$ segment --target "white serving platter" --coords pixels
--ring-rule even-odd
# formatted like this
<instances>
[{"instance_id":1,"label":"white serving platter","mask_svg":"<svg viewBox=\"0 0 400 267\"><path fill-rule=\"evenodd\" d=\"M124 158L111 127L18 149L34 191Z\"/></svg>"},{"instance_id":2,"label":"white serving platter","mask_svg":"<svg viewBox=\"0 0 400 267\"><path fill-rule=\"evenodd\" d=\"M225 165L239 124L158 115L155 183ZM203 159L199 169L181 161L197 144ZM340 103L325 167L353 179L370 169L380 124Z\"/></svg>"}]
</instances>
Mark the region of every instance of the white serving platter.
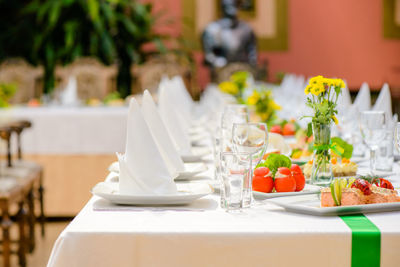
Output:
<instances>
[{"instance_id":1,"label":"white serving platter","mask_svg":"<svg viewBox=\"0 0 400 267\"><path fill-rule=\"evenodd\" d=\"M370 204L350 206L330 207L320 207L320 194L310 194L304 195L282 197L278 198L270 199L267 201L269 202L282 207L287 211L311 215L320 216L331 216L352 214L363 213L371 213L393 211L400 211L400 202L388 203Z\"/></svg>"},{"instance_id":2,"label":"white serving platter","mask_svg":"<svg viewBox=\"0 0 400 267\"><path fill-rule=\"evenodd\" d=\"M278 192L266 193L255 191L253 191L253 197L256 199L262 200L272 198L278 197L293 196L309 194L314 194L320 192L321 187L314 185L306 184L303 190L298 192Z\"/></svg>"},{"instance_id":3,"label":"white serving platter","mask_svg":"<svg viewBox=\"0 0 400 267\"><path fill-rule=\"evenodd\" d=\"M102 182L97 184L92 188L91 193L96 196L103 198L115 204L126 205L147 205L151 206L158 205L181 205L188 204L202 197L212 193L213 189L207 184L203 183L195 183L191 184L187 183L183 184L177 184L178 192L177 194L169 195L125 195L119 193L119 184L114 182Z\"/></svg>"}]
</instances>

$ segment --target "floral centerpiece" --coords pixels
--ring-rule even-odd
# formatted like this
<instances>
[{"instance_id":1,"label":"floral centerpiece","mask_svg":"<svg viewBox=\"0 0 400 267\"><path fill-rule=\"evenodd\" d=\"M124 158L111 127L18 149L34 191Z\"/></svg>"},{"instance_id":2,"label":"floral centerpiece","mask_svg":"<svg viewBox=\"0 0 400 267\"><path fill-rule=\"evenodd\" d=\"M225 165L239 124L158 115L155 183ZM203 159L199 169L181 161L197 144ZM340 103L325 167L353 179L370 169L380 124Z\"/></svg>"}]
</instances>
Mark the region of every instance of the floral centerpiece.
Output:
<instances>
[{"instance_id":1,"label":"floral centerpiece","mask_svg":"<svg viewBox=\"0 0 400 267\"><path fill-rule=\"evenodd\" d=\"M270 126L271 123L277 119L276 111L282 109L274 100L272 96L272 92L266 88L260 88L258 89L254 89L251 95L247 98L246 103L255 113L261 120L266 123Z\"/></svg>"},{"instance_id":2,"label":"floral centerpiece","mask_svg":"<svg viewBox=\"0 0 400 267\"><path fill-rule=\"evenodd\" d=\"M305 94L307 95L307 104L313 111L313 116L303 116L306 117L311 117L312 120L308 128L310 133L311 128L312 130L314 138L314 145L313 164L311 178L311 184L326 185L330 183L333 176L330 161L330 149L334 150L336 153L341 154L343 149L335 143L331 143L331 123L339 124L335 115L338 113L337 108L337 102L342 88L346 87L342 79L335 79L325 78L322 76L317 76L310 79L309 83L305 90Z\"/></svg>"},{"instance_id":3,"label":"floral centerpiece","mask_svg":"<svg viewBox=\"0 0 400 267\"><path fill-rule=\"evenodd\" d=\"M238 103L242 104L246 104L249 108L252 111L259 117L261 121L265 122L268 124L273 121L277 119L276 111L282 108L274 101L271 90L264 87L254 87L250 81L252 75L244 71L240 71L233 74L228 81L221 82L219 85L219 89L223 92L231 95L235 97Z\"/></svg>"},{"instance_id":4,"label":"floral centerpiece","mask_svg":"<svg viewBox=\"0 0 400 267\"><path fill-rule=\"evenodd\" d=\"M231 75L230 80L222 82L219 85L219 89L223 92L231 95L235 97L239 103L243 103L243 94L248 85L247 86L247 82L249 75L249 73L244 71L238 71Z\"/></svg>"}]
</instances>

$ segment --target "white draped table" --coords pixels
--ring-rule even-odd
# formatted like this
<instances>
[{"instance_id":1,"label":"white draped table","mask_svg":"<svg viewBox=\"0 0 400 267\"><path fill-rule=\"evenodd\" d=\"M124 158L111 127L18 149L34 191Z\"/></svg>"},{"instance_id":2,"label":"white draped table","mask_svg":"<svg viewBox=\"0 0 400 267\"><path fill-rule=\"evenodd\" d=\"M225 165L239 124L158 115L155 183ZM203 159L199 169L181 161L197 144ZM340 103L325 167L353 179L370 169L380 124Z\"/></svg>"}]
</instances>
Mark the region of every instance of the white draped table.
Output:
<instances>
[{"instance_id":1,"label":"white draped table","mask_svg":"<svg viewBox=\"0 0 400 267\"><path fill-rule=\"evenodd\" d=\"M286 212L281 208L267 202L255 202L254 207L240 214L227 213L219 208L219 196L214 194L198 200L189 206L177 207L136 207L114 206L97 197L93 197L59 237L54 247L47 267L91 267L116 266L120 267L147 266L290 266L350 266L352 237L350 228L338 217L317 217ZM378 214L366 214L367 218L381 230L381 266L400 266L400 212L390 212ZM200 176L211 176L213 171L210 164L210 169ZM206 182L201 177L196 182ZM391 177L398 182L400 177Z\"/></svg>"},{"instance_id":2,"label":"white draped table","mask_svg":"<svg viewBox=\"0 0 400 267\"><path fill-rule=\"evenodd\" d=\"M47 216L75 216L90 198L90 188L96 183L102 180L106 174L108 165L116 159L115 152L123 152L125 147L126 131L127 107L73 107L47 106L34 108L28 107L14 107L0 110L0 121L27 119L32 122L32 127L24 131L21 138L23 151L25 159L34 161L44 166L44 185L46 190L45 199L45 211Z\"/></svg>"}]
</instances>

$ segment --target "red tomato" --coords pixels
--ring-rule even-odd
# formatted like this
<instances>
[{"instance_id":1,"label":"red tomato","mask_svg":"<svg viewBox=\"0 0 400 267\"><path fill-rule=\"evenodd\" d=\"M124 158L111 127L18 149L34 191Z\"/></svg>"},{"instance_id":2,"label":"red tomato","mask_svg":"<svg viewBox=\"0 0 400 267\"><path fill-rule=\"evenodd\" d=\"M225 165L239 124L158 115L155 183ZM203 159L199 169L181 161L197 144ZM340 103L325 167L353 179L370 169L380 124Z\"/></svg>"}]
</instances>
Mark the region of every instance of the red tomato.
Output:
<instances>
[{"instance_id":1,"label":"red tomato","mask_svg":"<svg viewBox=\"0 0 400 267\"><path fill-rule=\"evenodd\" d=\"M379 187L393 190L394 188L391 182L383 178L375 178L374 180L373 178L372 184L374 184Z\"/></svg>"},{"instance_id":2,"label":"red tomato","mask_svg":"<svg viewBox=\"0 0 400 267\"><path fill-rule=\"evenodd\" d=\"M289 169L285 167L280 167L282 168L278 168L278 170L275 176L275 180L274 182L276 191L279 192L294 192L296 189L296 180L292 177L290 169Z\"/></svg>"},{"instance_id":3,"label":"red tomato","mask_svg":"<svg viewBox=\"0 0 400 267\"><path fill-rule=\"evenodd\" d=\"M278 167L277 174L279 173L281 175L290 176L291 174L291 170L289 168L285 167L280 167L279 169Z\"/></svg>"},{"instance_id":4,"label":"red tomato","mask_svg":"<svg viewBox=\"0 0 400 267\"><path fill-rule=\"evenodd\" d=\"M304 175L300 167L296 164L292 164L291 169L292 177L295 179L296 183L296 190L294 191L300 191L304 189L305 183L306 182L305 179Z\"/></svg>"},{"instance_id":5,"label":"red tomato","mask_svg":"<svg viewBox=\"0 0 400 267\"><path fill-rule=\"evenodd\" d=\"M270 175L270 171L269 168L265 167L259 167L255 169L254 172L254 176L260 176L264 177L268 175L269 173Z\"/></svg>"},{"instance_id":6,"label":"red tomato","mask_svg":"<svg viewBox=\"0 0 400 267\"><path fill-rule=\"evenodd\" d=\"M282 132L282 134L286 136L290 135L294 135L295 133L295 128L294 124L290 123L288 123L284 125Z\"/></svg>"},{"instance_id":7,"label":"red tomato","mask_svg":"<svg viewBox=\"0 0 400 267\"><path fill-rule=\"evenodd\" d=\"M270 132L280 134L282 134L282 129L280 125L275 125L271 127Z\"/></svg>"},{"instance_id":8,"label":"red tomato","mask_svg":"<svg viewBox=\"0 0 400 267\"><path fill-rule=\"evenodd\" d=\"M253 179L252 186L252 190L266 193L271 193L274 186L274 182L271 176L265 176L267 177L259 176L254 176Z\"/></svg>"}]
</instances>

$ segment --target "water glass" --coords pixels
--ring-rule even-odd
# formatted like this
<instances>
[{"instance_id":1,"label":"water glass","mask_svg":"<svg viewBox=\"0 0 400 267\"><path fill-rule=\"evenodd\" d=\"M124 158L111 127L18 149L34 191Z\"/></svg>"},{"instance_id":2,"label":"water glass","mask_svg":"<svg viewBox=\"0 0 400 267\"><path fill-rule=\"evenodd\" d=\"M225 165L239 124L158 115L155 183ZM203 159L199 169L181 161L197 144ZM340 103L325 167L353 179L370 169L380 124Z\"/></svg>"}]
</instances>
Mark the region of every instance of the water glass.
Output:
<instances>
[{"instance_id":1,"label":"water glass","mask_svg":"<svg viewBox=\"0 0 400 267\"><path fill-rule=\"evenodd\" d=\"M394 160L393 146L394 142L393 137L393 131L391 130L387 130L386 133L384 140L379 144L379 147L377 152L376 167L377 170L386 171L392 171Z\"/></svg>"},{"instance_id":2,"label":"water glass","mask_svg":"<svg viewBox=\"0 0 400 267\"><path fill-rule=\"evenodd\" d=\"M218 180L220 168L220 163L221 143L221 129L218 127L213 133L211 136L212 140L213 148L214 170L214 178Z\"/></svg>"},{"instance_id":3,"label":"water glass","mask_svg":"<svg viewBox=\"0 0 400 267\"><path fill-rule=\"evenodd\" d=\"M229 105L225 107L225 108L221 118L221 126L222 140L221 144L222 148L222 151L232 151L232 128L234 123L244 123L249 122L249 115L248 111L247 106L243 105Z\"/></svg>"},{"instance_id":4,"label":"water glass","mask_svg":"<svg viewBox=\"0 0 400 267\"><path fill-rule=\"evenodd\" d=\"M395 134L395 139L397 150L400 154L400 123L399 121L396 125Z\"/></svg>"},{"instance_id":5,"label":"water glass","mask_svg":"<svg viewBox=\"0 0 400 267\"><path fill-rule=\"evenodd\" d=\"M232 138L233 150L236 152L242 152L251 154L252 166L254 169L264 156L267 146L268 140L268 134L267 127L265 123L234 123L232 131ZM252 195L251 190L248 194L244 196L244 201L243 203L244 207L250 207L252 200ZM252 179L248 182L251 183L246 187L252 188ZM251 178L252 176L253 169L250 174Z\"/></svg>"},{"instance_id":6,"label":"water glass","mask_svg":"<svg viewBox=\"0 0 400 267\"><path fill-rule=\"evenodd\" d=\"M384 111L365 111L361 113L360 123L360 127L363 140L370 150L370 172L373 176L376 171L376 155L379 148L379 144L385 139L386 133L385 119L385 115Z\"/></svg>"},{"instance_id":7,"label":"water glass","mask_svg":"<svg viewBox=\"0 0 400 267\"><path fill-rule=\"evenodd\" d=\"M247 153L222 152L220 158L220 164L221 168L220 175L222 181L221 192L221 206L229 212L234 211L239 211L243 208L248 207L243 205L244 201L244 197L251 193L251 187L248 186L251 185L251 172L252 164L251 155Z\"/></svg>"}]
</instances>

